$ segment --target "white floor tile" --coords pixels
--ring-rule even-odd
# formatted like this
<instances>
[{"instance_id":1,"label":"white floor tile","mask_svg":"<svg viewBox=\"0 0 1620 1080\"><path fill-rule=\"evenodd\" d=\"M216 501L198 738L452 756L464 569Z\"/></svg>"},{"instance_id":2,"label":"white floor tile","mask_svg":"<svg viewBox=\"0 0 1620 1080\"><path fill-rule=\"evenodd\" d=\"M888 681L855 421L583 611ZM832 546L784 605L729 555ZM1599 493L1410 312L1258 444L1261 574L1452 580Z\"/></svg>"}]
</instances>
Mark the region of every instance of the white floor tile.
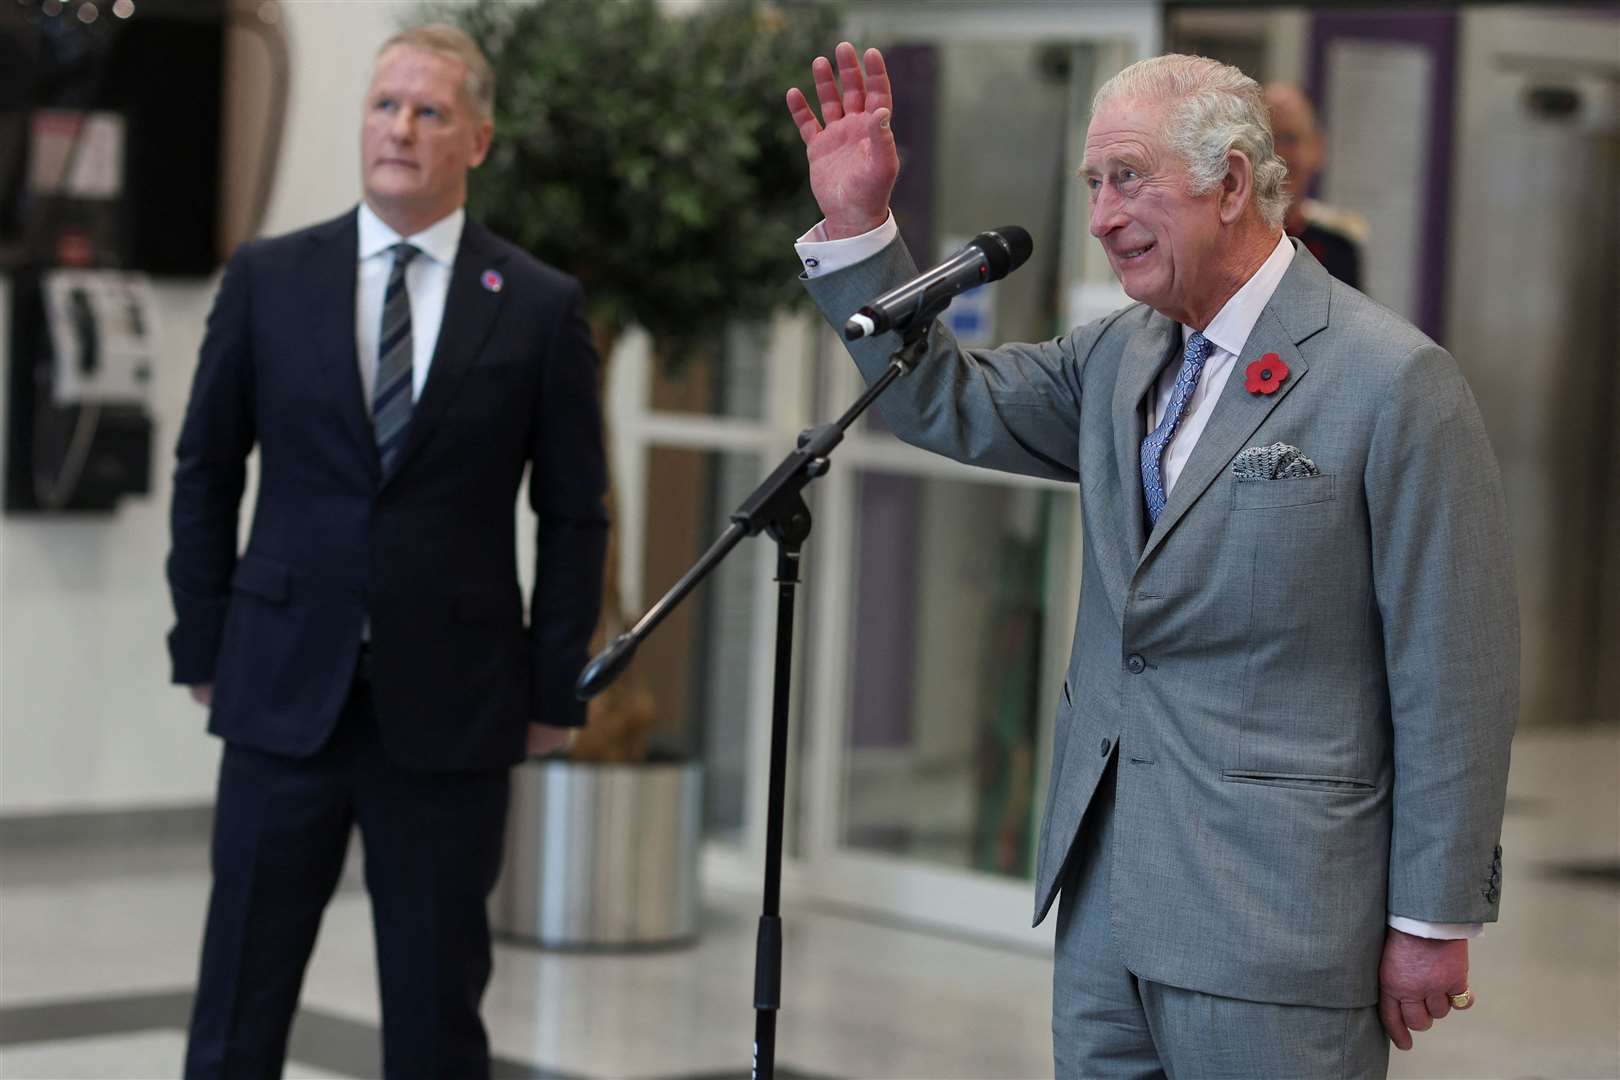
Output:
<instances>
[{"instance_id":1,"label":"white floor tile","mask_svg":"<svg viewBox=\"0 0 1620 1080\"><path fill-rule=\"evenodd\" d=\"M0 1080L86 1080L115 1077L124 1080L165 1080L179 1075L185 1047L184 1035L176 1030L23 1045L0 1049ZM323 1071L296 1061L288 1061L283 1080L344 1080L337 1074Z\"/></svg>"}]
</instances>

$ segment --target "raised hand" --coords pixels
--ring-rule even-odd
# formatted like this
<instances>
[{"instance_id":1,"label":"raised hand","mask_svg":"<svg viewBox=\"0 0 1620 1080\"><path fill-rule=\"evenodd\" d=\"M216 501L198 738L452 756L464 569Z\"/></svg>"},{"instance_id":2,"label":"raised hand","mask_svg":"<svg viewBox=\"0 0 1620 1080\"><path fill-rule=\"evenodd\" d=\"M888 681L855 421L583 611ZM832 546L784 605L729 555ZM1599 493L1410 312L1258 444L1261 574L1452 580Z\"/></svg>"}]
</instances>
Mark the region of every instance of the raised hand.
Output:
<instances>
[{"instance_id":1,"label":"raised hand","mask_svg":"<svg viewBox=\"0 0 1620 1080\"><path fill-rule=\"evenodd\" d=\"M822 116L821 123L798 87L788 90L786 97L789 113L807 148L811 189L826 219L826 230L829 240L856 235L880 226L889 214L889 200L898 174L899 160L891 129L892 97L888 76L880 51L872 47L865 52L865 76L854 45L842 41L835 51L839 73L835 82L832 64L824 57L817 57L812 65L812 76Z\"/></svg>"}]
</instances>

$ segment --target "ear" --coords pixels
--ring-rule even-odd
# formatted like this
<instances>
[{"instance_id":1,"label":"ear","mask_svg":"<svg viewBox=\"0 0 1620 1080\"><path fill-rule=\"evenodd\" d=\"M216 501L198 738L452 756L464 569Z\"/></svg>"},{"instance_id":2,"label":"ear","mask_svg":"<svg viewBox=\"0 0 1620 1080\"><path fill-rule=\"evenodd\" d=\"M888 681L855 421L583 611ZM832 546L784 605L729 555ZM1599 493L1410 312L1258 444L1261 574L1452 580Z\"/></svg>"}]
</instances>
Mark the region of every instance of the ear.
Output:
<instances>
[{"instance_id":1,"label":"ear","mask_svg":"<svg viewBox=\"0 0 1620 1080\"><path fill-rule=\"evenodd\" d=\"M477 168L487 156L492 141L493 131L493 120L483 119L475 132L474 152L469 162L469 168Z\"/></svg>"},{"instance_id":2,"label":"ear","mask_svg":"<svg viewBox=\"0 0 1620 1080\"><path fill-rule=\"evenodd\" d=\"M1228 170L1219 187L1220 196L1218 205L1220 221L1226 225L1231 225L1237 222L1252 199L1253 189L1253 167L1246 155L1234 149L1227 152Z\"/></svg>"}]
</instances>

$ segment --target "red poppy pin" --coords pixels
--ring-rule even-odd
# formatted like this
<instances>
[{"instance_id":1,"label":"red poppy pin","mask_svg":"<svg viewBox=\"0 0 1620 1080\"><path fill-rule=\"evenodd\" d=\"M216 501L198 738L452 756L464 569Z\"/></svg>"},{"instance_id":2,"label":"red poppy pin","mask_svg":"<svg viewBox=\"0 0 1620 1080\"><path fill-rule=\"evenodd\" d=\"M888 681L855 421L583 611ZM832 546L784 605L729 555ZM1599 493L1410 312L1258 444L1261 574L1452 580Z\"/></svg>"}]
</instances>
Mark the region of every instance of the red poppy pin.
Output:
<instances>
[{"instance_id":1,"label":"red poppy pin","mask_svg":"<svg viewBox=\"0 0 1620 1080\"><path fill-rule=\"evenodd\" d=\"M1252 362L1246 368L1245 390L1253 394L1273 394L1286 379L1289 373L1289 369L1276 352L1268 352L1259 359Z\"/></svg>"}]
</instances>

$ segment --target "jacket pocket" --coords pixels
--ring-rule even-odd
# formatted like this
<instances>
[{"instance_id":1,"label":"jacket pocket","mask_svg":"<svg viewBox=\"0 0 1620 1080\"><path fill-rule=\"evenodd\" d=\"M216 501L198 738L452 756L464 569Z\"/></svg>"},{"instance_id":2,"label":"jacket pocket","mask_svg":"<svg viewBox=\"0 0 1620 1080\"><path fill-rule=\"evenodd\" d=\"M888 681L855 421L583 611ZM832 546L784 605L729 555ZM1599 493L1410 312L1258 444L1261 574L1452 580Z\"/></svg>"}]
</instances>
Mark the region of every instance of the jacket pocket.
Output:
<instances>
[{"instance_id":1,"label":"jacket pocket","mask_svg":"<svg viewBox=\"0 0 1620 1080\"><path fill-rule=\"evenodd\" d=\"M1236 510L1278 508L1311 504L1333 500L1335 493L1335 477L1331 475L1268 480L1235 480L1232 486L1232 508Z\"/></svg>"},{"instance_id":2,"label":"jacket pocket","mask_svg":"<svg viewBox=\"0 0 1620 1080\"><path fill-rule=\"evenodd\" d=\"M1315 791L1328 794L1359 794L1374 791L1375 785L1371 782L1360 778L1319 774L1305 774L1247 770L1224 770L1221 778L1227 782L1291 788Z\"/></svg>"},{"instance_id":3,"label":"jacket pocket","mask_svg":"<svg viewBox=\"0 0 1620 1080\"><path fill-rule=\"evenodd\" d=\"M254 555L244 555L237 563L232 575L231 584L233 590L249 594L274 604L285 604L288 597L290 573L287 567L283 564Z\"/></svg>"}]
</instances>

